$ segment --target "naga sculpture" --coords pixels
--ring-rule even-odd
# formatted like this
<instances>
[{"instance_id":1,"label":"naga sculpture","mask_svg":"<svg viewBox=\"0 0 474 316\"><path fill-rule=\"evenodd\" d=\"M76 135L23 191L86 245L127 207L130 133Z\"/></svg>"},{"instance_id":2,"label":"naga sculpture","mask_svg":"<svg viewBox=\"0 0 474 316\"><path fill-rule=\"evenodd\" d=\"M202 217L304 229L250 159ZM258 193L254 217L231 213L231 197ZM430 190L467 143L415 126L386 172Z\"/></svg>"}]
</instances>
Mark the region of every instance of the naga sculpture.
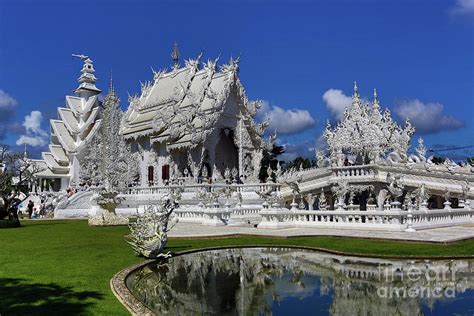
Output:
<instances>
[{"instance_id":1,"label":"naga sculpture","mask_svg":"<svg viewBox=\"0 0 474 316\"><path fill-rule=\"evenodd\" d=\"M399 175L392 176L389 172L387 175L387 182L389 182L388 189L392 197L395 199L403 195L404 186L402 182L401 176Z\"/></svg>"},{"instance_id":2,"label":"naga sculpture","mask_svg":"<svg viewBox=\"0 0 474 316\"><path fill-rule=\"evenodd\" d=\"M173 213L176 203L171 197L167 197L158 204L156 205L148 205L145 209L143 214L138 216L137 221L129 225L131 232L127 237L126 235L127 243L130 244L137 255L147 258L153 258L168 257L172 256L169 252L165 254L163 252L166 246L168 240L167 233L175 226L178 221L178 217Z\"/></svg>"}]
</instances>

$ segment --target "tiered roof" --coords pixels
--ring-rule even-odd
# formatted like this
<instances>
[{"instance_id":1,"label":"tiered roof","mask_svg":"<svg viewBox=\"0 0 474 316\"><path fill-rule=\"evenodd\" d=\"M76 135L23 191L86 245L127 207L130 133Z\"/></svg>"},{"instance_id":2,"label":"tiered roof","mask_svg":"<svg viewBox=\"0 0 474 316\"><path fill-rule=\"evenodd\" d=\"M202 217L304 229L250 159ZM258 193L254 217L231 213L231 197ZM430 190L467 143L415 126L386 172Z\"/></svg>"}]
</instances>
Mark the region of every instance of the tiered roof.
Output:
<instances>
[{"instance_id":1,"label":"tiered roof","mask_svg":"<svg viewBox=\"0 0 474 316\"><path fill-rule=\"evenodd\" d=\"M238 60L231 59L228 64L223 65L217 70L217 59L208 61L200 68L201 55L196 59L187 60L184 67L180 68L176 65L171 71L153 71L154 75L153 81L142 84L141 95L129 97L130 106L125 114L121 133L128 139L144 136L150 136L152 142L165 142L170 149L182 147L193 147L203 142L212 131L220 116L225 112L227 101L232 93L235 97L246 126L250 132L252 140L260 144L267 123L256 124L253 119L261 102L249 102L238 77Z\"/></svg>"},{"instance_id":2,"label":"tiered roof","mask_svg":"<svg viewBox=\"0 0 474 316\"><path fill-rule=\"evenodd\" d=\"M45 167L43 172L38 175L47 177L70 176L70 160L73 155L77 154L96 132L100 126L100 104L97 94L101 92L95 85L97 79L93 74L95 71L92 64L92 60L88 57L83 55L73 55L82 59L84 63L81 71L81 75L78 79L79 85L75 91L78 96L66 96L66 107L62 107L58 108L58 119L54 120L50 120L51 142L49 146L49 152L42 152L42 159L35 162Z\"/></svg>"}]
</instances>

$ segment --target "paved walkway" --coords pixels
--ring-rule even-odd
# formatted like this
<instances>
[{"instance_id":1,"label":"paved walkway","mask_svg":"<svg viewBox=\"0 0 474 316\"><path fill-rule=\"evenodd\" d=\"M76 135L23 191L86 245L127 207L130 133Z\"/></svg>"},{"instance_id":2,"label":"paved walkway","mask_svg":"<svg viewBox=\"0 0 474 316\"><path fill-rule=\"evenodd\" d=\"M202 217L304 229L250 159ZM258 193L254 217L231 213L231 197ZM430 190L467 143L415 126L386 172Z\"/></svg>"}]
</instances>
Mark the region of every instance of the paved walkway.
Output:
<instances>
[{"instance_id":1,"label":"paved walkway","mask_svg":"<svg viewBox=\"0 0 474 316\"><path fill-rule=\"evenodd\" d=\"M259 229L249 226L236 226L214 227L191 223L179 223L167 234L171 237L211 237L235 235L239 234L244 235L254 235L284 237L301 236L334 236L399 240L414 241L437 242L437 243L452 242L460 240L474 238L474 226L470 225L422 230L412 233L388 231L362 230L325 228L301 228L271 229Z\"/></svg>"}]
</instances>

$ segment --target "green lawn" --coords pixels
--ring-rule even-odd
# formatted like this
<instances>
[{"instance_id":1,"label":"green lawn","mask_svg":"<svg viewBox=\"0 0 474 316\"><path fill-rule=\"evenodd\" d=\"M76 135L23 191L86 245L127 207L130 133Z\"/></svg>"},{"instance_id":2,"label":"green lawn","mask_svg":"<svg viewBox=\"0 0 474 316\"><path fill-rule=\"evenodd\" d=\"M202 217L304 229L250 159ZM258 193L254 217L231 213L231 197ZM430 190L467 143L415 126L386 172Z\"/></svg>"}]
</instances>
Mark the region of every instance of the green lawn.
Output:
<instances>
[{"instance_id":1,"label":"green lawn","mask_svg":"<svg viewBox=\"0 0 474 316\"><path fill-rule=\"evenodd\" d=\"M109 287L109 281L115 273L124 268L144 260L135 256L122 237L128 232L128 227L88 227L87 221L22 221L23 227L17 228L0 229L0 315L19 314L66 314L127 315L126 311L113 295ZM474 240L464 241L447 245L396 242L330 237L274 238L249 236L209 239L170 239L168 249L174 252L199 248L245 245L288 245L321 248L352 253L375 255L420 256L474 256Z\"/></svg>"}]
</instances>

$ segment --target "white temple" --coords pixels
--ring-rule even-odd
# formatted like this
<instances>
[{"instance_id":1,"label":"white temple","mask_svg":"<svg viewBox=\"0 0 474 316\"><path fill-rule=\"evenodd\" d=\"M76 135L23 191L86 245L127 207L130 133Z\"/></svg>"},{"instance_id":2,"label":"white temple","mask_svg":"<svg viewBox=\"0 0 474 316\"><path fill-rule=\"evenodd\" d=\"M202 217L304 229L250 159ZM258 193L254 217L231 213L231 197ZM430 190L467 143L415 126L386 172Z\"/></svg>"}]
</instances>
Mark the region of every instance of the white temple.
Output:
<instances>
[{"instance_id":1,"label":"white temple","mask_svg":"<svg viewBox=\"0 0 474 316\"><path fill-rule=\"evenodd\" d=\"M249 101L238 77L238 60L231 59L228 64L223 65L218 69L216 60L209 60L200 67L201 55L196 60L186 60L183 68L176 61L171 71L154 72L153 81L142 84L140 96L129 96L129 106L123 117L120 132L131 145L132 152L140 154L140 186L167 185L172 175L189 176L196 178L204 173L204 178L222 179L226 172L230 172L244 180L257 181L263 149L272 146L274 138L270 138L269 142L265 143L262 137L268 122L256 123L254 119L261 101ZM43 153L43 159L37 162L47 167L38 175L43 184L45 179L53 179L50 189L58 191L79 183L81 164L81 153L88 142L100 127L102 102L97 99L101 91L95 85L96 80L92 61L89 57L80 55L84 62L82 73L78 80L81 85L74 91L77 96L66 96L66 108L58 108L58 120L51 120L51 139L50 152ZM42 184L42 189L48 189Z\"/></svg>"},{"instance_id":2,"label":"white temple","mask_svg":"<svg viewBox=\"0 0 474 316\"><path fill-rule=\"evenodd\" d=\"M181 196L180 206L176 211L181 221L188 221L206 225L221 225L255 223L260 228L309 227L365 227L369 229L408 230L472 223L473 219L470 202L473 197L474 176L472 167L468 165L461 166L449 160L438 166L428 157L421 137L413 155L409 150L414 129L408 120L402 128L393 120L388 109L382 110L375 91L371 104L360 98L356 83L351 104L345 112L342 120L333 127L328 123L324 135L328 144L328 153L315 152L318 167L304 170L267 170L268 178L266 183L260 183L258 177L264 152L272 148L276 136L270 136L266 142L263 137L268 122L256 123L255 116L261 102L248 100L238 76L239 68L238 59L218 67L216 59L202 63L200 55L180 66L176 47L172 54L174 62L171 70L153 71L153 81L141 83L141 94L130 96L128 108L117 127L135 159L136 165L129 163L128 169L135 167L137 176L122 193L123 201L116 212L126 215L135 214L136 209L158 200L170 192ZM47 167L38 176L42 185L46 179L53 179L52 190L59 191L72 186L82 187L82 191L62 200L56 208L55 217L84 217L91 213L94 183L85 183L81 168L87 165L88 153L93 151L94 135L109 124L100 124L104 105L97 99L101 91L97 88L91 59L80 54L84 64L75 96L66 96L66 107L58 109L59 119L51 121L51 148L38 163ZM105 100L118 108L118 99L111 85Z\"/></svg>"},{"instance_id":3,"label":"white temple","mask_svg":"<svg viewBox=\"0 0 474 316\"><path fill-rule=\"evenodd\" d=\"M141 95L128 98L130 105L124 116L121 132L132 144L132 150L140 152L141 160L140 186L166 184L173 175L198 177L201 173L216 178L222 178L227 170L239 175L243 180L250 179L257 180L264 143L263 134L268 123L257 124L254 119L257 110L260 106L260 102L249 102L238 77L238 60L233 60L217 69L217 60L207 62L200 68L201 54L197 59L185 61L185 67L180 67L176 63L170 72L162 71L154 72L153 81L142 84Z\"/></svg>"}]
</instances>

